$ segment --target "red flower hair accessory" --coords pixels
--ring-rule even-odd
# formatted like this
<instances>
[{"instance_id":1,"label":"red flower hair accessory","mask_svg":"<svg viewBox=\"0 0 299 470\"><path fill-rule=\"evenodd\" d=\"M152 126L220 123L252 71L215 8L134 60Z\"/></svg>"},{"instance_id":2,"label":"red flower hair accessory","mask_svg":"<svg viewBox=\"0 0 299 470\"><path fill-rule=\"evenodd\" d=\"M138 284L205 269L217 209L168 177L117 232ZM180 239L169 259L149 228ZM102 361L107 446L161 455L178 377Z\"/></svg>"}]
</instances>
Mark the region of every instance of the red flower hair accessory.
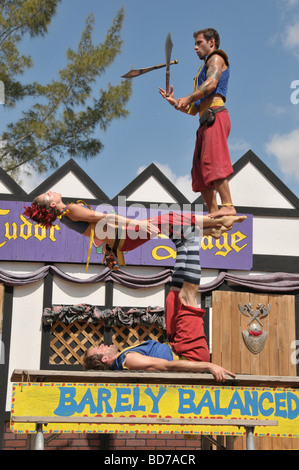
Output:
<instances>
[{"instance_id":1,"label":"red flower hair accessory","mask_svg":"<svg viewBox=\"0 0 299 470\"><path fill-rule=\"evenodd\" d=\"M25 210L26 211L22 214L24 215L32 220L36 222L40 225L45 227L48 228L52 227L53 223L56 218L56 216L52 213L45 207L39 208L34 204L32 204L32 205L28 207L24 206Z\"/></svg>"}]
</instances>

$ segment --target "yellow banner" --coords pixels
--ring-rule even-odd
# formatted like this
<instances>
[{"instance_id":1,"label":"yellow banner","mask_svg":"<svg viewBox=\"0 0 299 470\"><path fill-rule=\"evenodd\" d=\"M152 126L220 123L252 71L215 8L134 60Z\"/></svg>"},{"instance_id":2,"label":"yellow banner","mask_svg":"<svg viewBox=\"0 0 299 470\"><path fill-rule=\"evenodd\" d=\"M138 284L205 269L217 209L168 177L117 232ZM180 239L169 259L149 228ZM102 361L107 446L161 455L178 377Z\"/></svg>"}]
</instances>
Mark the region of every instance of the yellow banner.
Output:
<instances>
[{"instance_id":1,"label":"yellow banner","mask_svg":"<svg viewBox=\"0 0 299 470\"><path fill-rule=\"evenodd\" d=\"M147 433L166 433L230 435L246 435L245 428L236 426L209 426L178 424L140 424L130 423L123 424L99 423L67 423L67 419L84 418L106 417L117 418L121 417L138 418L211 419L274 420L278 422L278 426L255 426L255 436L264 436L299 437L299 391L293 389L211 386L165 385L154 384L125 384L23 383L13 385L11 416L11 430L16 433L35 432L35 424L23 422L13 422L16 417L35 417L37 422L39 417L55 418L56 422L49 422L43 430L47 433Z\"/></svg>"}]
</instances>

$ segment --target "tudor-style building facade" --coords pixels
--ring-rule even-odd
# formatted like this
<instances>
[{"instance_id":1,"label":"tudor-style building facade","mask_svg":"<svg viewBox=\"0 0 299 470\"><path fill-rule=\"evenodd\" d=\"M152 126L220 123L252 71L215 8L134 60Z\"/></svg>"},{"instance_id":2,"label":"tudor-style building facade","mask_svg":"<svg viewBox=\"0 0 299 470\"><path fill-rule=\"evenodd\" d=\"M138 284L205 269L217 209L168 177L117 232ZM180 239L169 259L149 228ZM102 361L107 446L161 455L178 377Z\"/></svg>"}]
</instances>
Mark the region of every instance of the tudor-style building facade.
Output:
<instances>
[{"instance_id":1,"label":"tudor-style building facade","mask_svg":"<svg viewBox=\"0 0 299 470\"><path fill-rule=\"evenodd\" d=\"M104 324L100 330L84 322L78 325L51 318L51 306L60 306L63 318L68 316L70 307L81 305L94 306L103 310L118 308L124 316L130 307L142 312L150 306L159 306L163 309L168 289L173 260L169 244L155 246L156 258L148 261L145 252L136 253L135 259L127 257L122 277L117 273L108 276L101 262L101 253L93 252L88 272L85 271L88 240L74 239L74 247L65 245L63 230L58 229L49 237L31 226L29 232L20 216L23 206L39 194L51 190L60 192L65 200L72 202L82 199L90 205L112 208L125 201L127 207L135 208L137 217L154 207L175 208L195 210L202 205L201 196L191 203L153 163L110 200L74 160L70 160L30 194L26 194L6 173L0 170L0 190L2 223L0 230L0 273L3 286L2 331L1 342L3 354L0 366L0 439L2 448L6 448L11 396L10 376L14 369L35 370L55 369L66 370L83 370L80 361L84 350L90 345L91 338L95 333L107 341L117 341L120 345L132 340L135 329L138 341L148 335L159 339L164 334L161 325L146 327L140 322L133 325L116 324L114 329ZM295 342L299 337L299 200L250 149L234 166L234 173L230 180L231 193L238 212L248 215L248 225L236 232L233 251L230 238L219 242L217 246L210 246L211 241L205 240L202 245L202 281L197 302L206 309L205 328L213 360L240 374L298 375L298 364L292 362L291 357ZM271 304L271 310L264 324L271 332L261 352L253 356L242 339L248 322L238 308L239 304ZM99 447L112 448L107 437L99 441ZM290 439L279 446L297 446L297 440ZM62 338L74 336L75 345ZM234 255L237 261L230 264L229 257ZM54 249L59 241L63 249ZM45 310L50 315L45 318Z\"/></svg>"}]
</instances>

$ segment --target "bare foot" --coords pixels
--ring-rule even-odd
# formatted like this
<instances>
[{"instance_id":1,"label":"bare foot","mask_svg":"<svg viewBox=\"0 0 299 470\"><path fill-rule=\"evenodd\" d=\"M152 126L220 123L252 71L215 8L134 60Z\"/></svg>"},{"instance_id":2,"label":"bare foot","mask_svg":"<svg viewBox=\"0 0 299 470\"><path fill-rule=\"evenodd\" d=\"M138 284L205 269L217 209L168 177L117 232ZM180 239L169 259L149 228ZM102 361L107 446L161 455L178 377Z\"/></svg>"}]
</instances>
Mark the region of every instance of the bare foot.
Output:
<instances>
[{"instance_id":1,"label":"bare foot","mask_svg":"<svg viewBox=\"0 0 299 470\"><path fill-rule=\"evenodd\" d=\"M218 229L214 228L211 229L211 231L210 235L215 239L219 239L222 235L225 232L229 230L226 227L222 226L222 227Z\"/></svg>"},{"instance_id":2,"label":"bare foot","mask_svg":"<svg viewBox=\"0 0 299 470\"><path fill-rule=\"evenodd\" d=\"M231 230L234 224L232 223L230 226L229 221L227 221L228 226L222 225L217 227L213 227L209 228L203 230L203 235L206 236L211 236L215 239L220 239L223 233ZM241 223L244 220L240 220Z\"/></svg>"},{"instance_id":3,"label":"bare foot","mask_svg":"<svg viewBox=\"0 0 299 470\"><path fill-rule=\"evenodd\" d=\"M237 213L234 207L235 206L222 206L219 210L213 213L208 214L208 216L213 218L223 216L227 216L236 215Z\"/></svg>"},{"instance_id":4,"label":"bare foot","mask_svg":"<svg viewBox=\"0 0 299 470\"><path fill-rule=\"evenodd\" d=\"M240 223L247 219L247 216L241 216L235 215L225 216L226 215L222 216L215 217L215 224L220 224L226 228L226 230L230 230L233 226L236 223Z\"/></svg>"},{"instance_id":5,"label":"bare foot","mask_svg":"<svg viewBox=\"0 0 299 470\"><path fill-rule=\"evenodd\" d=\"M227 230L224 226L219 225L216 229L216 227L212 227L203 229L203 236L207 236L205 237L211 236L216 239L219 239L224 231L228 231ZM222 230L222 226L223 228L225 230Z\"/></svg>"}]
</instances>

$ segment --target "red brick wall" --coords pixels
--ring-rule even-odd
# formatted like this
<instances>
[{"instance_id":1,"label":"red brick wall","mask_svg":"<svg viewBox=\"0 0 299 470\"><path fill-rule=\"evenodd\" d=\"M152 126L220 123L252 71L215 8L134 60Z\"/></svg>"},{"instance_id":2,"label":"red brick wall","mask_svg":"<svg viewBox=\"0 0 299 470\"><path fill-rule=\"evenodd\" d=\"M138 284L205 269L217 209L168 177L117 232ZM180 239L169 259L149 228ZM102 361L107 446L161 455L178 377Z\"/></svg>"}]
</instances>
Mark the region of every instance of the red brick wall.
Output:
<instances>
[{"instance_id":1,"label":"red brick wall","mask_svg":"<svg viewBox=\"0 0 299 470\"><path fill-rule=\"evenodd\" d=\"M111 436L109 446L109 450L165 450L201 450L201 438L200 436L195 439L189 439L183 435L156 434L151 436L137 435L114 435Z\"/></svg>"},{"instance_id":2,"label":"red brick wall","mask_svg":"<svg viewBox=\"0 0 299 470\"><path fill-rule=\"evenodd\" d=\"M63 434L45 444L45 450L98 450L102 449L111 450L161 450L159 451L172 450L201 450L201 437L199 436L194 439L190 439L186 436L180 435L157 434L149 436L125 434L119 435L115 434L107 436L103 436L99 434ZM9 424L7 424L4 433L3 450L26 450L28 442L26 434L14 434L9 429ZM45 433L44 437L46 441L51 435Z\"/></svg>"}]
</instances>

